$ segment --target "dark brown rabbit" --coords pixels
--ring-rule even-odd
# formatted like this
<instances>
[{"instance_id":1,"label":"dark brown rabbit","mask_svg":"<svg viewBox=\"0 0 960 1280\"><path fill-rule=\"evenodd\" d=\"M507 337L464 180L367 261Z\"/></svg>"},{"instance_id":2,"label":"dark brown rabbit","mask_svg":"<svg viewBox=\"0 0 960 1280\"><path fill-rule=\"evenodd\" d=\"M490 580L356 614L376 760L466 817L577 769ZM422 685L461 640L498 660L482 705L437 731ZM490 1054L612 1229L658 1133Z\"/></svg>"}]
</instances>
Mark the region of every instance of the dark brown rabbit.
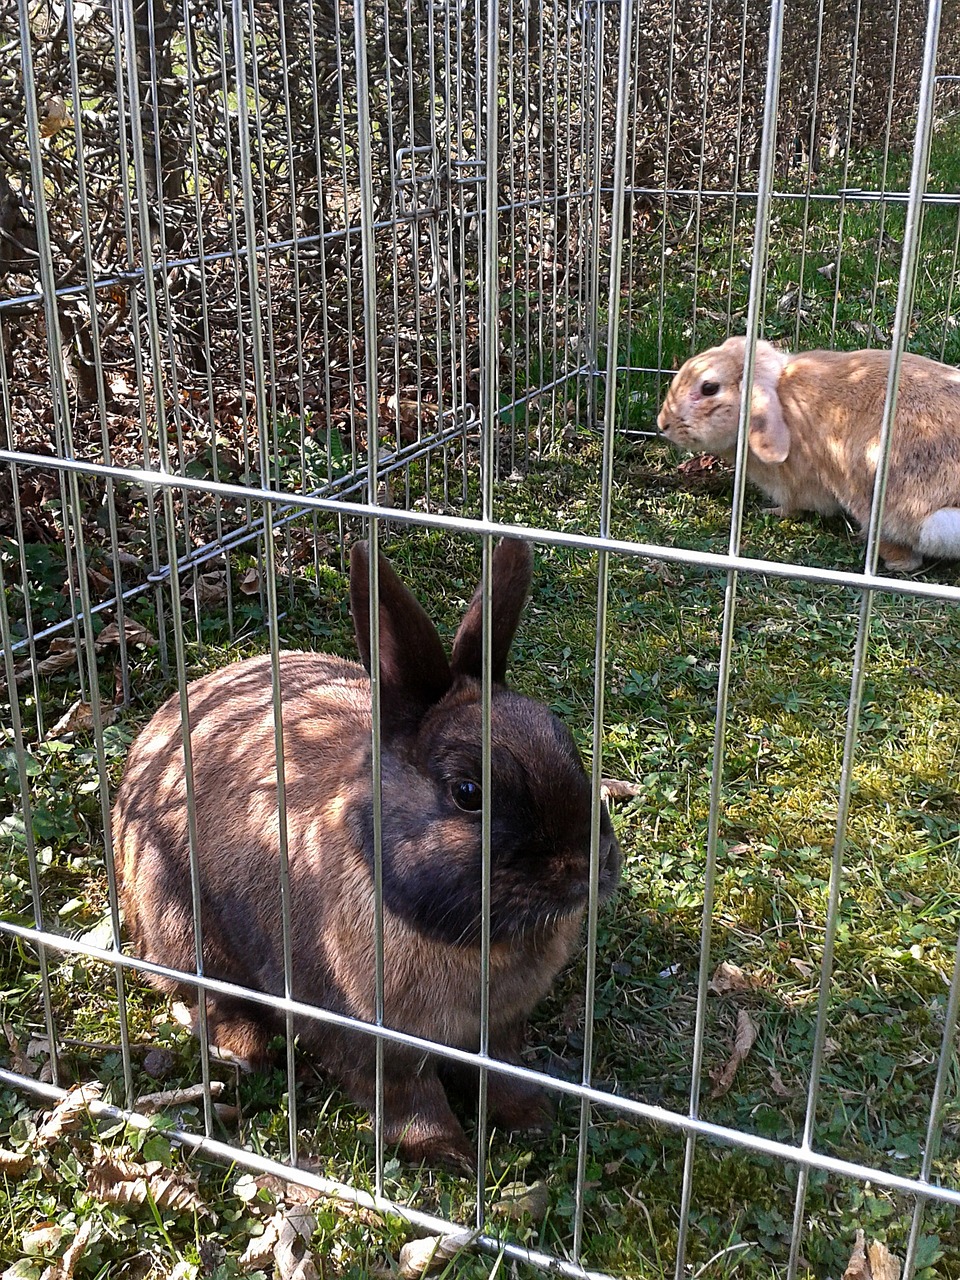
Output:
<instances>
[{"instance_id":1,"label":"dark brown rabbit","mask_svg":"<svg viewBox=\"0 0 960 1280\"><path fill-rule=\"evenodd\" d=\"M381 556L379 560L385 1009L386 1025L472 1051L479 1047L481 842L481 602L478 588L457 633L450 661L425 611ZM510 691L504 684L508 653L529 589L533 557L525 542L504 539L495 549L492 570L492 745L490 1053L507 1062L517 1062L528 1017L576 946L588 894L591 789L570 732L544 705ZM351 608L364 666L318 653L283 652L280 664L290 882L294 998L367 1021L374 1020L373 826L368 561L367 544L357 544L351 555ZM270 993L283 993L275 739L270 659L263 655L194 681L188 689L205 974ZM127 925L139 956L188 971L196 970L180 703L174 696L157 713L133 746L114 809L113 832ZM458 1077L438 1060L390 1043L385 1045L385 1135L409 1160L469 1164L472 1152L440 1081ZM305 1018L295 1023L301 1044L367 1109L374 1104L374 1039ZM207 995L210 1036L218 1048L256 1065L265 1061L269 1039L283 1023L264 1006ZM541 1090L492 1072L488 1082L491 1121L505 1128L535 1127L547 1115ZM609 896L618 879L620 852L605 808L601 810L600 893ZM196 1007L196 988L155 980Z\"/></svg>"}]
</instances>

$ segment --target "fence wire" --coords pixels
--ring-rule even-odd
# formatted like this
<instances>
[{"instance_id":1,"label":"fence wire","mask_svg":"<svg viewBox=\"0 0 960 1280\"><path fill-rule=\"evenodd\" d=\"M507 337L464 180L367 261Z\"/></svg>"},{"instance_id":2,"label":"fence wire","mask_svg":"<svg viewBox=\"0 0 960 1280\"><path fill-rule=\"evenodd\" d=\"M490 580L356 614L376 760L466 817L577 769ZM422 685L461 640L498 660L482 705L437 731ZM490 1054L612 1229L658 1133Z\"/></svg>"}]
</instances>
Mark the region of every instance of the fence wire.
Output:
<instances>
[{"instance_id":1,"label":"fence wire","mask_svg":"<svg viewBox=\"0 0 960 1280\"><path fill-rule=\"evenodd\" d=\"M640 5L630 0L406 4L220 0L213 9L135 0L0 3L0 445L0 628L5 682L6 871L13 886L0 919L12 1038L43 1026L50 1078L38 1081L11 1059L0 1080L20 1096L49 1103L64 1096L77 1027L72 986L106 982L119 1062L110 1101L92 1104L93 1117L145 1126L135 1107L143 1080L132 1035L147 975L196 991L202 1114L165 1132L187 1150L385 1213L439 1235L472 1224L472 1247L495 1258L571 1277L654 1274L616 1221L641 1184L617 1183L621 1146L606 1160L602 1141L616 1125L657 1146L663 1133L682 1142L670 1168L671 1239L653 1239L660 1274L697 1275L758 1245L730 1236L705 1263L694 1244L717 1203L701 1157L705 1144L749 1154L789 1199L779 1257L760 1249L767 1274L833 1274L808 1254L818 1230L810 1189L828 1178L884 1191L909 1206L903 1280L934 1274L924 1252L925 1213L960 1205L954 1131L960 938L933 1017L939 1040L910 1172L899 1172L882 1131L859 1143L856 1159L830 1150L821 1128L857 772L876 611L892 605L942 611L955 630L924 657L955 692L959 580L949 565L902 577L881 569L881 530L902 358L908 349L956 364L960 350L952 308L960 242L960 192L934 141L958 136L960 28L935 1L829 8L812 0L703 0ZM850 640L828 881L823 887L813 1028L803 1050L804 1109L775 1131L719 1122L705 1097L719 928L718 885L731 834L731 729L744 649L743 594L798 587L834 592ZM500 536L520 538L591 577L588 709L551 686L591 764L590 882L578 983L582 1025L575 1067L500 1061L490 1050L491 894L497 820L492 793L493 550ZM379 549L415 539L432 592L440 539L458 592L477 559L482 607L480 1037L472 1047L434 1042L387 1024ZM674 1104L632 1086L630 1065L597 1048L605 1019L623 1018L603 987L609 931L599 884L607 745L630 615L619 573L644 565L656 591L708 579L722 602L712 683L693 715L713 729L698 831L698 914L686 1018L686 1076ZM318 650L339 644L348 545L369 539L374 1017L363 1023L297 997L281 661L287 626L308 599ZM750 378L760 337L794 348L881 346L892 352L867 542L840 567L745 540ZM283 992L239 989L207 972L202 923L204 850L197 824L188 688L193 675L256 649L270 654ZM131 738L163 688L180 696L195 969L138 960L125 941L109 814L119 770L115 716ZM656 449L655 412L683 359L733 332L748 335L737 460L715 549L676 522L652 539L623 514L676 466L633 473L627 449ZM477 1073L476 1171L471 1197L395 1196L384 1128L391 1046ZM576 1109L564 1132L567 1217L535 1240L495 1225L497 1142L487 1118L491 1080L543 1087ZM312 1173L308 1108L298 1101L298 1024L357 1030L375 1043L374 1141L367 1185ZM262 1153L218 1135L206 993L272 1010L284 1028L285 1139ZM82 833L51 830L41 792L40 749L71 735L91 750L99 829L93 870L105 931L73 936L64 870ZM588 448L598 502L570 514L553 503L556 468ZM645 909L634 879L645 829L619 814L629 930ZM960 1265L960 1237L939 1236L948 1272ZM578 620L562 615L555 626L558 652ZM84 717L61 729L60 710L75 700ZM800 227L785 274L784 226ZM660 979L680 968L664 953Z\"/></svg>"}]
</instances>

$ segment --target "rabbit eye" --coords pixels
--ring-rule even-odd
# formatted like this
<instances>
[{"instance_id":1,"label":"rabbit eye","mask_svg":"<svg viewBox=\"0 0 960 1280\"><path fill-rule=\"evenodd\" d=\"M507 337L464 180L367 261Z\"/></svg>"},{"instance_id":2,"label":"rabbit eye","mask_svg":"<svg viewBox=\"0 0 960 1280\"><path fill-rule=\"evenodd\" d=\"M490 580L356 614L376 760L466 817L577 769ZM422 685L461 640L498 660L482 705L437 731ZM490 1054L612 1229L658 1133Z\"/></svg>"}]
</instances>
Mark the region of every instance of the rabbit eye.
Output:
<instances>
[{"instance_id":1,"label":"rabbit eye","mask_svg":"<svg viewBox=\"0 0 960 1280\"><path fill-rule=\"evenodd\" d=\"M720 388L720 383L713 381L706 380L702 382L700 389L702 395L706 397L711 397L717 394Z\"/></svg>"},{"instance_id":2,"label":"rabbit eye","mask_svg":"<svg viewBox=\"0 0 960 1280\"><path fill-rule=\"evenodd\" d=\"M470 780L460 780L453 783L451 787L451 793L454 803L462 810L470 812L480 811L482 803L482 793L480 785Z\"/></svg>"}]
</instances>

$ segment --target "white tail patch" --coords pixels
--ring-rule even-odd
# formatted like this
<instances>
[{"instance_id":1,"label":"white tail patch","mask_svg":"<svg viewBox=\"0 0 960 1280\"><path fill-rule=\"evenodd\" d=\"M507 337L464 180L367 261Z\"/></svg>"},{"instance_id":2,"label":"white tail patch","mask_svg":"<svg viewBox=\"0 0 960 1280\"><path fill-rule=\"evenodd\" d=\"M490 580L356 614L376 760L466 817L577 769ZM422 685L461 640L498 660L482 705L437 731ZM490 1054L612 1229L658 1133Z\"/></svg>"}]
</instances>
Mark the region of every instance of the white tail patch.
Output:
<instances>
[{"instance_id":1,"label":"white tail patch","mask_svg":"<svg viewBox=\"0 0 960 1280\"><path fill-rule=\"evenodd\" d=\"M920 528L917 544L917 548L924 556L932 558L937 557L960 558L960 507L945 507L934 512L924 520Z\"/></svg>"}]
</instances>

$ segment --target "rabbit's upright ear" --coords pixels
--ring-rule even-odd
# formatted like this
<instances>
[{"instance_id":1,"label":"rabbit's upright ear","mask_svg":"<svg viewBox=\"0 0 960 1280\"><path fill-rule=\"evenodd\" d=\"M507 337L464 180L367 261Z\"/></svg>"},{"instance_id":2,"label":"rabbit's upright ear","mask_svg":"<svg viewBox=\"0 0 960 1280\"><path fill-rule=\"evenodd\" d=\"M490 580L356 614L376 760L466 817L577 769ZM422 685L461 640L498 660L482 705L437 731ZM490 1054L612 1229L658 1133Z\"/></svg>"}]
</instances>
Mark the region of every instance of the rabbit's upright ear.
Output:
<instances>
[{"instance_id":1,"label":"rabbit's upright ear","mask_svg":"<svg viewBox=\"0 0 960 1280\"><path fill-rule=\"evenodd\" d=\"M387 728L409 727L446 694L452 682L450 667L436 628L414 596L399 578L381 553L378 557L379 599L379 639L382 719ZM363 665L369 673L371 660L369 567L369 547L366 541L355 543L351 551L350 574L350 598L357 643Z\"/></svg>"},{"instance_id":2,"label":"rabbit's upright ear","mask_svg":"<svg viewBox=\"0 0 960 1280\"><path fill-rule=\"evenodd\" d=\"M503 538L494 550L492 568L492 615L491 619L492 677L497 682L504 682L509 651L528 595L532 576L533 554L529 544L517 538ZM459 628L453 645L451 666L454 676L465 675L480 679L482 675L482 588L478 586Z\"/></svg>"}]
</instances>

